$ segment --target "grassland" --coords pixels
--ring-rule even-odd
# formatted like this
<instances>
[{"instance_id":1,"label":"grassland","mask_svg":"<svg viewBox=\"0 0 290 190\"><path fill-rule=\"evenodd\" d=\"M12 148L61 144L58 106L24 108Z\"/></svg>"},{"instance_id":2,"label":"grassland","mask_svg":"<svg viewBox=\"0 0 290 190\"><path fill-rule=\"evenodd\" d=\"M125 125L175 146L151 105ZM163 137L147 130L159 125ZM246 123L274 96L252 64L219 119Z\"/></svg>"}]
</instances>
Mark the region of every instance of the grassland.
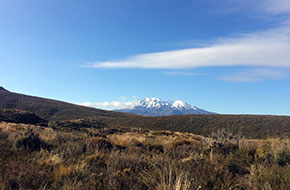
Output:
<instances>
[{"instance_id":1,"label":"grassland","mask_svg":"<svg viewBox=\"0 0 290 190\"><path fill-rule=\"evenodd\" d=\"M213 132L222 129L226 128L247 138L255 138L262 139L267 138L290 137L290 116L281 116L259 115L224 115L216 114L214 115L184 115L174 116L152 117L142 117L134 116L136 117L118 118L98 118L98 120L103 122L110 126L119 127L123 126L154 130L168 130L178 132L188 132L196 134L205 136L209 136Z\"/></svg>"},{"instance_id":2,"label":"grassland","mask_svg":"<svg viewBox=\"0 0 290 190\"><path fill-rule=\"evenodd\" d=\"M100 110L47 99L23 95L10 92L0 87L0 190L8 189L73 190L91 189L108 190L225 190L233 189L246 190L290 190L290 117L282 116L226 115L193 115L158 117L145 117L129 114Z\"/></svg>"},{"instance_id":3,"label":"grassland","mask_svg":"<svg viewBox=\"0 0 290 190\"><path fill-rule=\"evenodd\" d=\"M246 139L226 129L219 129L213 132L206 137L185 132L174 132L166 130L156 131L138 128L109 126L99 121L92 121L89 125L84 119L66 122L50 123L47 127L27 124L20 124L0 122L0 189L40 189L44 190L55 189L71 190L75 189L126 190L199 190L214 189L218 190L239 189L276 190L290 189L290 138Z\"/></svg>"}]
</instances>

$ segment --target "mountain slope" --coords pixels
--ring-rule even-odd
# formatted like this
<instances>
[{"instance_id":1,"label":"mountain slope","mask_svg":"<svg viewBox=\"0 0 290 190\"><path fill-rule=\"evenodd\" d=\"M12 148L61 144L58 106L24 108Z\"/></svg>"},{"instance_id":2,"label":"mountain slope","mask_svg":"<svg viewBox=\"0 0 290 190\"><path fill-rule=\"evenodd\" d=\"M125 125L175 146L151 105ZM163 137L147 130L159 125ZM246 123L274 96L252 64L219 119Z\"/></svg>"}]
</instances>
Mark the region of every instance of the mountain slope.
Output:
<instances>
[{"instance_id":1,"label":"mountain slope","mask_svg":"<svg viewBox=\"0 0 290 190\"><path fill-rule=\"evenodd\" d=\"M172 101L167 101L161 100L158 98L146 98L141 101L139 105L131 109L127 109L115 110L117 111L131 113L140 115L151 116L164 116L175 115L196 114L213 114L213 113L190 105L180 100Z\"/></svg>"},{"instance_id":2,"label":"mountain slope","mask_svg":"<svg viewBox=\"0 0 290 190\"><path fill-rule=\"evenodd\" d=\"M115 112L86 107L68 103L63 102L44 98L37 97L14 93L7 90L0 86L0 108L13 109L28 111L33 113L42 118L46 120L55 121L75 119L84 118L108 117L126 117L131 116L128 114Z\"/></svg>"},{"instance_id":3,"label":"mountain slope","mask_svg":"<svg viewBox=\"0 0 290 190\"><path fill-rule=\"evenodd\" d=\"M47 123L47 121L39 117L32 113L26 111L11 109L6 109L0 108L0 122L2 121L6 122L19 123L29 124L40 125L46 125Z\"/></svg>"},{"instance_id":4,"label":"mountain slope","mask_svg":"<svg viewBox=\"0 0 290 190\"><path fill-rule=\"evenodd\" d=\"M123 113L106 111L62 102L60 101L52 100L13 93L1 88L0 91L0 108L15 109L29 111L44 119L51 121L56 121L78 119L84 119L80 123L75 121L69 122L68 127L72 127L71 123L73 122L73 125L88 126L97 127L95 126L122 127L129 127L156 130L166 130L184 132L191 132L200 135L208 136L219 129L227 128L231 129L234 133L239 133L248 138L282 137L290 137L290 116L284 116L252 115L231 115L209 114L178 115L174 116L148 117L134 115ZM24 111L19 114L13 112L12 110L11 115L7 114L3 117L8 118L10 122L23 122L21 116L26 114ZM181 104L176 104L177 107Z\"/></svg>"},{"instance_id":5,"label":"mountain slope","mask_svg":"<svg viewBox=\"0 0 290 190\"><path fill-rule=\"evenodd\" d=\"M106 120L101 121L111 126L122 126L139 128L153 130L166 130L182 132L188 132L193 133L199 135L208 136L217 131L218 130L226 128L247 138L255 138L280 137L278 138L286 137L290 137L290 116L282 116L260 115L232 115L210 114L195 114L191 115L186 115L164 116L150 117L128 118L122 118Z\"/></svg>"}]
</instances>

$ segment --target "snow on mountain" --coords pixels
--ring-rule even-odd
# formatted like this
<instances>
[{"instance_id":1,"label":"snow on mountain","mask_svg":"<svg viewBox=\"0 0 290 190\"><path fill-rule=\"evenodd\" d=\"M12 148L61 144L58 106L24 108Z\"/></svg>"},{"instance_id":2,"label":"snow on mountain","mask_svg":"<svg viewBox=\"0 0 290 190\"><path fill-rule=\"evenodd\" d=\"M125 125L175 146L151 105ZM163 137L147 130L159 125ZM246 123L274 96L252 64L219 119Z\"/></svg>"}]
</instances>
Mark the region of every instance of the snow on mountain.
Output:
<instances>
[{"instance_id":1,"label":"snow on mountain","mask_svg":"<svg viewBox=\"0 0 290 190\"><path fill-rule=\"evenodd\" d=\"M141 115L152 116L159 116L174 115L195 114L213 114L213 113L196 107L189 104L181 100L177 100L173 101L162 100L158 98L150 98L148 97L140 101L139 105L131 109L127 109L117 110L116 111L132 113Z\"/></svg>"}]
</instances>

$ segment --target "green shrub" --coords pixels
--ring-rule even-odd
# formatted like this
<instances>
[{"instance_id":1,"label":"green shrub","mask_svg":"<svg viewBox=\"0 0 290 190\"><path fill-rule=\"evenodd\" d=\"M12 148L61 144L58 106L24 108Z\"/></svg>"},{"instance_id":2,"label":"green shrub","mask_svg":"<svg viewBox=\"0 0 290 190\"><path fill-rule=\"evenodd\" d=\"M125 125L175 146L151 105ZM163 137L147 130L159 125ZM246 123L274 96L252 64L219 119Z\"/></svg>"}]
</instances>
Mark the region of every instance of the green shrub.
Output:
<instances>
[{"instance_id":1,"label":"green shrub","mask_svg":"<svg viewBox=\"0 0 290 190\"><path fill-rule=\"evenodd\" d=\"M243 176L250 173L249 168L255 161L255 151L256 150L243 148L237 151L233 152L227 157L227 161L226 165L227 165L229 171L234 175L241 175Z\"/></svg>"},{"instance_id":2,"label":"green shrub","mask_svg":"<svg viewBox=\"0 0 290 190\"><path fill-rule=\"evenodd\" d=\"M290 164L290 150L286 149L282 150L280 153L279 151L276 158L276 162L280 165L283 166L287 164Z\"/></svg>"}]
</instances>

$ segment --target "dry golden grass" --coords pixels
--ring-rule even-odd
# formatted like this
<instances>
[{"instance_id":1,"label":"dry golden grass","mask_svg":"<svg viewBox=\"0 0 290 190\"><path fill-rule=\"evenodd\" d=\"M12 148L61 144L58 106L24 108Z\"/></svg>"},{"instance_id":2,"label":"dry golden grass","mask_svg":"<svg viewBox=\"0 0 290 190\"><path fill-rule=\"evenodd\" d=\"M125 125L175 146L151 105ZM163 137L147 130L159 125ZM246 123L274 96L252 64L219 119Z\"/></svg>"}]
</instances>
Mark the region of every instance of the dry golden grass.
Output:
<instances>
[{"instance_id":1,"label":"dry golden grass","mask_svg":"<svg viewBox=\"0 0 290 190\"><path fill-rule=\"evenodd\" d=\"M260 139L241 139L239 142L239 147L244 148L254 147L258 147L259 145L260 144L264 142L264 140Z\"/></svg>"},{"instance_id":2,"label":"dry golden grass","mask_svg":"<svg viewBox=\"0 0 290 190\"><path fill-rule=\"evenodd\" d=\"M144 170L140 175L140 180L149 187L150 190L152 189L159 190L189 190L191 189L196 190L200 188L194 186L194 181L190 178L188 173L185 173L179 170L174 163L166 163L166 162L160 165L156 165L152 162L152 168L149 170Z\"/></svg>"},{"instance_id":3,"label":"dry golden grass","mask_svg":"<svg viewBox=\"0 0 290 190\"><path fill-rule=\"evenodd\" d=\"M27 129L32 127L32 125L26 124L18 124L14 123L0 122L0 129L1 127L2 131L7 132L18 132L18 133L22 131L27 130Z\"/></svg>"},{"instance_id":4,"label":"dry golden grass","mask_svg":"<svg viewBox=\"0 0 290 190\"><path fill-rule=\"evenodd\" d=\"M78 172L82 172L86 166L86 165L85 161L80 162L82 163L74 164L66 166L62 164L57 165L54 171L54 178L56 181L60 181L61 180L65 177L73 176L74 175Z\"/></svg>"},{"instance_id":5,"label":"dry golden grass","mask_svg":"<svg viewBox=\"0 0 290 190\"><path fill-rule=\"evenodd\" d=\"M288 149L289 151L290 147L290 139L282 139L277 138L273 139L269 139L267 140L271 142L271 148L274 153L280 152L286 149L286 150Z\"/></svg>"},{"instance_id":6,"label":"dry golden grass","mask_svg":"<svg viewBox=\"0 0 290 190\"><path fill-rule=\"evenodd\" d=\"M113 144L128 147L126 146L132 145L132 144L137 142L144 143L148 137L147 136L146 134L130 133L125 133L123 134L116 134L108 135L107 137Z\"/></svg>"},{"instance_id":7,"label":"dry golden grass","mask_svg":"<svg viewBox=\"0 0 290 190\"><path fill-rule=\"evenodd\" d=\"M0 122L0 130L1 130L9 135L11 139L16 139L20 137L20 136L24 136L25 133L30 130L39 135L40 138L46 141L48 141L52 140L56 137L56 133L53 129L46 127L38 126L27 124L18 124L14 123Z\"/></svg>"},{"instance_id":8,"label":"dry golden grass","mask_svg":"<svg viewBox=\"0 0 290 190\"><path fill-rule=\"evenodd\" d=\"M1 136L0 141L1 150L0 163L0 171L6 175L0 175L0 186L10 190L14 183L19 184L20 189L93 189L116 190L121 189L136 190L140 189L153 190L182 190L213 189L218 190L235 189L266 189L270 187L274 190L279 189L289 189L290 153L290 139L273 139L261 140L240 138L236 143L232 144L225 141L188 133L165 131L156 131L114 128L110 129L96 129L92 128L77 130L61 129L21 124L15 124L0 122L0 129ZM31 131L44 142L52 145L52 149L43 148L31 151L22 147L13 146L19 140L28 139L29 135L28 131ZM235 147L229 153L226 149Z\"/></svg>"},{"instance_id":9,"label":"dry golden grass","mask_svg":"<svg viewBox=\"0 0 290 190\"><path fill-rule=\"evenodd\" d=\"M188 133L173 132L167 131L150 131L147 133L128 132L121 134L112 134L107 136L107 137L113 144L126 147L131 145L135 143L151 144L160 145L166 148L167 149L169 149L173 147L177 144L181 144L186 142L194 144L200 144L203 139L205 139L205 138L201 136Z\"/></svg>"},{"instance_id":10,"label":"dry golden grass","mask_svg":"<svg viewBox=\"0 0 290 190\"><path fill-rule=\"evenodd\" d=\"M38 162L40 165L49 165L54 166L60 164L64 163L63 162L63 155L60 153L51 153L45 150L41 150L39 153L39 157Z\"/></svg>"}]
</instances>

